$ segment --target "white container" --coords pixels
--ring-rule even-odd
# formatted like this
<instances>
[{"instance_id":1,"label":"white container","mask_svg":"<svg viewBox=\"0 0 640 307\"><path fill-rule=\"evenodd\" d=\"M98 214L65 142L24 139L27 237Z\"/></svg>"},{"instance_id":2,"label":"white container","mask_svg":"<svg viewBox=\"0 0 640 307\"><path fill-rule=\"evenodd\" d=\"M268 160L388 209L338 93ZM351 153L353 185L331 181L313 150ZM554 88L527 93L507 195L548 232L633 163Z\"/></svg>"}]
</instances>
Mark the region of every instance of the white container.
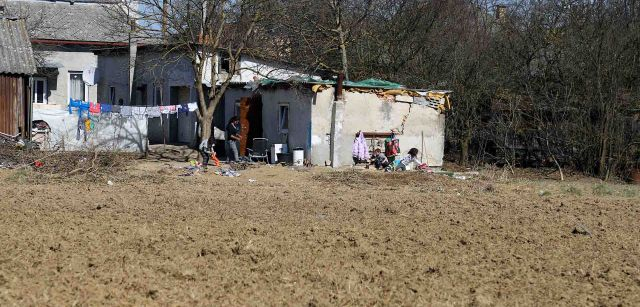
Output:
<instances>
[{"instance_id":1,"label":"white container","mask_svg":"<svg viewBox=\"0 0 640 307\"><path fill-rule=\"evenodd\" d=\"M293 165L296 166L303 166L304 164L304 150L301 148L295 148L293 151Z\"/></svg>"},{"instance_id":2,"label":"white container","mask_svg":"<svg viewBox=\"0 0 640 307\"><path fill-rule=\"evenodd\" d=\"M288 151L287 144L272 144L271 149L271 163L274 164L278 163L277 153L285 153Z\"/></svg>"}]
</instances>

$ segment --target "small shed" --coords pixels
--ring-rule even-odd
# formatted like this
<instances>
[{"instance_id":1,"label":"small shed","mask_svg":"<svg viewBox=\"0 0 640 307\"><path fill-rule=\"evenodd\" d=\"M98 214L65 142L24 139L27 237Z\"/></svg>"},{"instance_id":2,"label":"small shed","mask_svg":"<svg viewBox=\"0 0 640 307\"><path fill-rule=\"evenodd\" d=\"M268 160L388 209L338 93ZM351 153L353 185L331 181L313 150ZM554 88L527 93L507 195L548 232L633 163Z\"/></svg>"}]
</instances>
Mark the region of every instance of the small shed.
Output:
<instances>
[{"instance_id":1,"label":"small shed","mask_svg":"<svg viewBox=\"0 0 640 307\"><path fill-rule=\"evenodd\" d=\"M30 76L36 73L36 67L30 40L23 19L0 16L0 133L10 136L21 136L26 139L30 138L31 124L30 81Z\"/></svg>"},{"instance_id":2,"label":"small shed","mask_svg":"<svg viewBox=\"0 0 640 307\"><path fill-rule=\"evenodd\" d=\"M399 84L383 80L369 79L358 82L344 81L342 95L338 95L338 86L335 81L325 80L297 79L285 80L263 79L254 91L231 89L225 93L225 109L233 110L233 101L235 97L249 97L240 100L239 111L228 115L226 122L231 115L239 115L243 129L243 135L247 142L246 147L252 147L249 143L253 138L264 137L272 144L285 145L290 149L298 148L304 150L304 158L312 164L321 165L331 162L332 166L350 165L354 163L352 156L352 144L357 133L362 132L366 140L370 153L376 148L384 149L385 140L393 134L400 141L401 155L406 155L411 148L416 148L420 151L419 160L433 167L442 167L444 153L445 111L451 108L450 96L453 92L446 90L411 89ZM240 150L244 153L244 147L241 143Z\"/></svg>"}]
</instances>

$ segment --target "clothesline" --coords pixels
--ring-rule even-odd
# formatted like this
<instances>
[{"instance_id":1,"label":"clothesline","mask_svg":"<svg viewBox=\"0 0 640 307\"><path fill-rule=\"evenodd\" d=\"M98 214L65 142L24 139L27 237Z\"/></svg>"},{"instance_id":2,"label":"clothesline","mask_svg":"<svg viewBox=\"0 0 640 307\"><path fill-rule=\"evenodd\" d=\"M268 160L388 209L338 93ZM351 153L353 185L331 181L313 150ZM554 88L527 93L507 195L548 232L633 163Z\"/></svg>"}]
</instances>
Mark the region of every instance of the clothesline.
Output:
<instances>
[{"instance_id":1,"label":"clothesline","mask_svg":"<svg viewBox=\"0 0 640 307\"><path fill-rule=\"evenodd\" d=\"M86 115L114 114L118 114L123 117L148 118L157 118L167 114L187 114L196 111L198 107L196 102L177 105L157 106L125 106L83 101L70 99L69 105L68 106L69 114L72 114L74 110L77 110L79 115L82 116L83 112L89 113Z\"/></svg>"}]
</instances>

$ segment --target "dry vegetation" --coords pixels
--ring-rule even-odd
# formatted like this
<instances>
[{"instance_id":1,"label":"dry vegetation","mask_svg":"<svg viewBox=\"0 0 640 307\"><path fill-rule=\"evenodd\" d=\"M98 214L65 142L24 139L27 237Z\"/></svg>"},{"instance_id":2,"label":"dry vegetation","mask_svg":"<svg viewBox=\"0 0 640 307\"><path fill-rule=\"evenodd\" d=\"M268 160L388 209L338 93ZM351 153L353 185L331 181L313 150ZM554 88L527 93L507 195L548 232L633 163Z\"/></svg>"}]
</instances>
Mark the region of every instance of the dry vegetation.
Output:
<instances>
[{"instance_id":1,"label":"dry vegetation","mask_svg":"<svg viewBox=\"0 0 640 307\"><path fill-rule=\"evenodd\" d=\"M263 167L244 170L238 178L221 177L211 173L179 178L182 171L167 164L138 161L117 174L96 181L52 180L35 185L29 179L39 171L0 170L0 210L3 222L0 228L0 305L376 305L640 305L640 231L636 225L640 215L640 192L637 186L605 183L585 178L566 181L509 178L510 172L484 171L476 179L464 180L420 173L388 174L370 171L332 171L318 168L300 172L281 167Z\"/></svg>"},{"instance_id":2,"label":"dry vegetation","mask_svg":"<svg viewBox=\"0 0 640 307\"><path fill-rule=\"evenodd\" d=\"M0 144L0 159L2 168L7 168L16 170L11 177L14 180L33 183L45 183L51 180L68 180L71 176L76 181L96 181L121 175L125 168L138 158L138 154L115 152L81 151L58 151L22 150L18 150L12 145Z\"/></svg>"}]
</instances>

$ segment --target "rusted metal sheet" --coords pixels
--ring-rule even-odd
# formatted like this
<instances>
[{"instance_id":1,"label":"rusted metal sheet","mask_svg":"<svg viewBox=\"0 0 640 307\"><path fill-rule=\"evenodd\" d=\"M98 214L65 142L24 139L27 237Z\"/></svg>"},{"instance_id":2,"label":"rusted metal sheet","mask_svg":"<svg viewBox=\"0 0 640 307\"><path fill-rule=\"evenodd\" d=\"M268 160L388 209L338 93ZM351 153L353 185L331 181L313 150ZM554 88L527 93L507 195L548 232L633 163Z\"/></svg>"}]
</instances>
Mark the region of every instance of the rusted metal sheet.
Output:
<instances>
[{"instance_id":1,"label":"rusted metal sheet","mask_svg":"<svg viewBox=\"0 0 640 307\"><path fill-rule=\"evenodd\" d=\"M19 134L28 139L30 128L30 108L28 96L27 77L19 75L10 75L0 74L0 132L14 136Z\"/></svg>"}]
</instances>

